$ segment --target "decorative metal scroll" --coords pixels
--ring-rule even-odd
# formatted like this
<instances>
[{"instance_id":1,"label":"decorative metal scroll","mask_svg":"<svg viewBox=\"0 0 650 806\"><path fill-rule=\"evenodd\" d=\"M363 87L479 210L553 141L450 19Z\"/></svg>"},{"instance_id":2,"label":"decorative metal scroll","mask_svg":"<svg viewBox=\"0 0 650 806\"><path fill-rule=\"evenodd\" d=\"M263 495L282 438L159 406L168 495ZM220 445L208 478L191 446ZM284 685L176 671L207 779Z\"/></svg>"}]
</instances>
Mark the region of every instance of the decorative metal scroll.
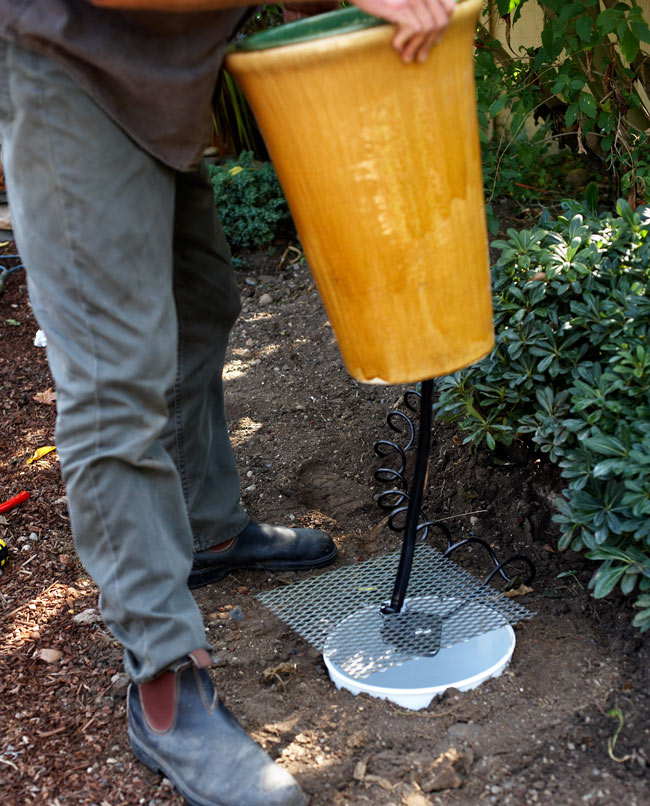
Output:
<instances>
[{"instance_id":1,"label":"decorative metal scroll","mask_svg":"<svg viewBox=\"0 0 650 806\"><path fill-rule=\"evenodd\" d=\"M389 460L397 467L383 466L375 470L374 477L378 483L391 486L376 497L378 506L384 511L389 513L387 523L391 530L403 533L411 495L407 478L408 452L415 448L419 430L417 422L419 418L422 399L422 392L408 389L403 398L405 411L393 410L387 416L388 427L397 435L394 440L383 439L373 443L375 454L383 460ZM488 583L498 574L507 585L511 583L521 575L510 576L505 570L509 567L526 568L526 574L521 581L528 585L533 581L536 570L530 558L522 554L512 554L502 561L487 541L477 537L470 531L470 536L454 541L449 527L440 520L430 519L420 506L416 530L418 539L426 540L433 529L441 534L445 545L443 556L448 556L466 546L475 545L484 550L493 566L484 581Z\"/></svg>"}]
</instances>

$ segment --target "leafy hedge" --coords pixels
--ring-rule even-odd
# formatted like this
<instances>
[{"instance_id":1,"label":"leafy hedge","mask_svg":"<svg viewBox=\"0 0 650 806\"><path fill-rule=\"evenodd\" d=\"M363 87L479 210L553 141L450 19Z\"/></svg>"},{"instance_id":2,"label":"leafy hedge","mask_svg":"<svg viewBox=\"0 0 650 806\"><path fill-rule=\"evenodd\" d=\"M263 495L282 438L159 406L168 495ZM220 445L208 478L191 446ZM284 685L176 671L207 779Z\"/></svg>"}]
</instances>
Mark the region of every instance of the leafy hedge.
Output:
<instances>
[{"instance_id":1,"label":"leafy hedge","mask_svg":"<svg viewBox=\"0 0 650 806\"><path fill-rule=\"evenodd\" d=\"M291 221L288 206L271 162L257 162L250 151L243 151L238 160L229 160L222 164L208 166L214 190L215 201L228 242L233 249L262 248L271 244Z\"/></svg>"},{"instance_id":2,"label":"leafy hedge","mask_svg":"<svg viewBox=\"0 0 650 806\"><path fill-rule=\"evenodd\" d=\"M650 202L650 164L647 133L649 108L646 94L650 86L650 62L642 44L650 43L649 17L636 0L491 0L490 6L505 23L507 45L494 40L485 14L477 30L477 90L487 174L488 199L513 192L521 195L529 184L544 189L555 172L552 163L542 160L538 169L530 156L541 153L551 137L565 153L569 147L576 157L587 156L583 164L592 175L598 164L611 182L614 196L627 194L628 201L637 204ZM535 6L543 24L539 41L530 47L510 48L510 33L517 34L521 12L526 5ZM535 133L532 152L525 139L525 123L542 120L544 125ZM508 191L508 176L519 161L525 176L513 177ZM533 177L539 168L539 181Z\"/></svg>"},{"instance_id":3,"label":"leafy hedge","mask_svg":"<svg viewBox=\"0 0 650 806\"><path fill-rule=\"evenodd\" d=\"M457 423L469 442L486 444L490 449L518 441L528 442L558 464L567 483L555 517L561 528L560 549L586 550L586 556L601 563L591 581L595 597L605 597L618 583L624 594L637 593L634 623L642 630L650 629L650 343L650 207L633 211L625 201L619 201L616 214L595 215L586 205L565 201L563 215L553 221L546 212L533 230L509 230L507 239L493 243L501 255L493 270L496 346L490 356L470 368L441 379L436 407L438 418Z\"/></svg>"}]
</instances>

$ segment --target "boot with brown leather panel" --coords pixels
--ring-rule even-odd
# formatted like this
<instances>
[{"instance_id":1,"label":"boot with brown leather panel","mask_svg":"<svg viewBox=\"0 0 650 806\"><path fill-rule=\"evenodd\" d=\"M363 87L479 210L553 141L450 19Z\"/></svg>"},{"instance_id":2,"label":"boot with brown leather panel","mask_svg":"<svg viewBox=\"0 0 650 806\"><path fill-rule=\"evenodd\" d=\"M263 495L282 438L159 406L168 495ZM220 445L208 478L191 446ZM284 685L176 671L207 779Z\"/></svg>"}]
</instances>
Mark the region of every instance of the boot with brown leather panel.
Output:
<instances>
[{"instance_id":1,"label":"boot with brown leather panel","mask_svg":"<svg viewBox=\"0 0 650 806\"><path fill-rule=\"evenodd\" d=\"M260 746L254 742L220 700L206 669L213 661L206 650L198 649L179 661L152 681L130 685L128 695L128 719L130 743L135 756L151 770L160 772L171 781L191 806L304 806L306 798L294 778L270 759Z\"/></svg>"}]
</instances>

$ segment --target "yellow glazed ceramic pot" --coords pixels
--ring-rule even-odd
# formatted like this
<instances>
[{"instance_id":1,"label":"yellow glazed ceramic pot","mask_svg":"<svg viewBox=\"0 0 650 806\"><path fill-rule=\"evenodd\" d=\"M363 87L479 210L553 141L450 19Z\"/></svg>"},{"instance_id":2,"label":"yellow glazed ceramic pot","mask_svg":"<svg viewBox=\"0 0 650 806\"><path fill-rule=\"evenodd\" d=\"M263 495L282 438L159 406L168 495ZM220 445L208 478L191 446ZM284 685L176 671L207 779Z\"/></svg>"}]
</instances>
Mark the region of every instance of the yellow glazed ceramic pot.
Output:
<instances>
[{"instance_id":1,"label":"yellow glazed ceramic pot","mask_svg":"<svg viewBox=\"0 0 650 806\"><path fill-rule=\"evenodd\" d=\"M482 0L464 0L457 5L450 26L425 63L405 65L389 45L395 29L385 23L361 30L340 32L336 15L360 15L356 9L347 9L285 26L289 44L271 45L258 35L227 56L226 68L237 78L256 116L292 212L298 232L349 372L357 380L374 383L408 383L450 373L486 355L493 347L491 295L473 67L473 40ZM306 41L296 41L290 29L305 25ZM322 20L330 30L319 36Z\"/></svg>"}]
</instances>

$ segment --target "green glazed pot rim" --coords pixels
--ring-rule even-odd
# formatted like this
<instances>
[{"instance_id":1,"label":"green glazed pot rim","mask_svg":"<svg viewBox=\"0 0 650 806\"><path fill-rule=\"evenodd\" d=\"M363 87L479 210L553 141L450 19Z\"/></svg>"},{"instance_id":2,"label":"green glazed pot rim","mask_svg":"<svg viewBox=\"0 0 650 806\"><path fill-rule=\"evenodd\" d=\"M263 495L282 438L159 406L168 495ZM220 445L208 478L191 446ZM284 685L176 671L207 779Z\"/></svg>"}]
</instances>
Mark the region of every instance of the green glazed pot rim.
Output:
<instances>
[{"instance_id":1,"label":"green glazed pot rim","mask_svg":"<svg viewBox=\"0 0 650 806\"><path fill-rule=\"evenodd\" d=\"M261 50L284 46L367 29L387 24L385 20L367 14L355 6L345 8L297 20L259 32L231 44L229 50L233 52Z\"/></svg>"}]
</instances>

